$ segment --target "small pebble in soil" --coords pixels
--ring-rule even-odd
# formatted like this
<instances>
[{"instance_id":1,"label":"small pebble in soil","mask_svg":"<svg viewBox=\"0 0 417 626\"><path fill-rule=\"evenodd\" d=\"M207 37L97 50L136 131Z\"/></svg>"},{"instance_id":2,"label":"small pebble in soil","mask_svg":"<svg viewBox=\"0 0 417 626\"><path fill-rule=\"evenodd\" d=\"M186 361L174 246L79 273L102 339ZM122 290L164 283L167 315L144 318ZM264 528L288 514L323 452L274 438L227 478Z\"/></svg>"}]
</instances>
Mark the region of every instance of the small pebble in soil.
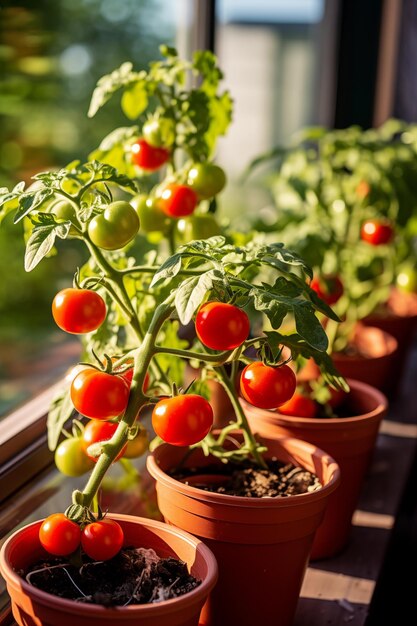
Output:
<instances>
[{"instance_id":1,"label":"small pebble in soil","mask_svg":"<svg viewBox=\"0 0 417 626\"><path fill-rule=\"evenodd\" d=\"M198 485L205 490L228 495L259 498L268 497L287 497L315 491L323 487L316 475L304 469L290 463L286 464L275 459L268 460L268 469L262 469L247 462L240 465L232 464L207 466L203 468L188 468L177 472L173 475L186 483L188 477L204 474L206 484ZM227 474L224 481L211 484L206 478L211 475ZM194 480L192 485L196 486Z\"/></svg>"},{"instance_id":2,"label":"small pebble in soil","mask_svg":"<svg viewBox=\"0 0 417 626\"><path fill-rule=\"evenodd\" d=\"M34 586L53 595L79 602L99 604L109 607L154 603L180 596L191 591L200 585L201 581L189 574L185 563L172 557L161 558L151 549L129 547L123 549L112 559L104 562L87 560L81 567L75 567L62 558L52 558L37 562L26 572L18 572Z\"/></svg>"}]
</instances>

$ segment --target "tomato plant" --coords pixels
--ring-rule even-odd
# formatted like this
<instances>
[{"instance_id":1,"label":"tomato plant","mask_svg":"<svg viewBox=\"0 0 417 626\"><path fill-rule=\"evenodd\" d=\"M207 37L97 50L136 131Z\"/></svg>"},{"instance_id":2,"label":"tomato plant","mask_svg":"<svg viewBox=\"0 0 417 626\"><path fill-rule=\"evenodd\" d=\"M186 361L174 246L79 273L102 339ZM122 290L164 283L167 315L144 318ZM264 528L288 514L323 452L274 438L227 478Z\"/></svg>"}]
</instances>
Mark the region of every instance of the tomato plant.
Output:
<instances>
[{"instance_id":1,"label":"tomato plant","mask_svg":"<svg viewBox=\"0 0 417 626\"><path fill-rule=\"evenodd\" d=\"M103 212L92 219L88 226L88 234L92 242L100 248L108 250L116 250L124 247L128 243L137 235L140 224L139 218L134 208L128 202L122 201L110 203Z\"/></svg>"},{"instance_id":2,"label":"tomato plant","mask_svg":"<svg viewBox=\"0 0 417 626\"><path fill-rule=\"evenodd\" d=\"M129 387L125 380L120 376L114 375L92 368L87 368L78 373L72 382L71 387L71 399L76 410L83 415L92 419L107 420L120 415L124 412L127 406L129 395Z\"/></svg>"},{"instance_id":3,"label":"tomato plant","mask_svg":"<svg viewBox=\"0 0 417 626\"><path fill-rule=\"evenodd\" d=\"M208 199L218 194L226 186L226 176L224 170L216 164L205 162L203 163L197 163L192 166L188 172L187 184L194 189L200 199Z\"/></svg>"},{"instance_id":4,"label":"tomato plant","mask_svg":"<svg viewBox=\"0 0 417 626\"><path fill-rule=\"evenodd\" d=\"M193 213L198 203L198 198L195 192L188 186L175 183L168 184L162 189L158 204L161 210L167 215L172 218L178 218L187 216Z\"/></svg>"},{"instance_id":5,"label":"tomato plant","mask_svg":"<svg viewBox=\"0 0 417 626\"><path fill-rule=\"evenodd\" d=\"M124 533L119 523L106 517L102 519L86 525L83 529L81 535L81 546L85 553L91 558L97 561L104 561L113 558L122 548L124 540Z\"/></svg>"},{"instance_id":6,"label":"tomato plant","mask_svg":"<svg viewBox=\"0 0 417 626\"><path fill-rule=\"evenodd\" d=\"M89 471L93 468L94 464L91 459L86 455L82 438L80 437L70 437L62 441L58 446L55 452L54 460L59 471L65 475L73 477L81 476Z\"/></svg>"},{"instance_id":7,"label":"tomato plant","mask_svg":"<svg viewBox=\"0 0 417 626\"><path fill-rule=\"evenodd\" d=\"M113 436L117 429L118 425L116 422L105 421L93 419L86 424L83 434L82 443L83 452L88 456L91 461L96 462L99 458L93 455L88 452L88 448L95 443L104 443L109 441ZM126 449L127 443L113 461L114 462L118 461L122 456L123 458Z\"/></svg>"},{"instance_id":8,"label":"tomato plant","mask_svg":"<svg viewBox=\"0 0 417 626\"><path fill-rule=\"evenodd\" d=\"M170 221L160 208L157 199L143 194L136 196L130 202L137 212L140 222L140 227L142 232L147 233L160 232L165 233L168 229L170 225Z\"/></svg>"},{"instance_id":9,"label":"tomato plant","mask_svg":"<svg viewBox=\"0 0 417 626\"><path fill-rule=\"evenodd\" d=\"M316 277L311 281L310 286L317 294L317 295L329 305L336 304L342 296L344 292L343 284L340 278L336 275L325 275L320 278Z\"/></svg>"},{"instance_id":10,"label":"tomato plant","mask_svg":"<svg viewBox=\"0 0 417 626\"><path fill-rule=\"evenodd\" d=\"M59 221L68 221L72 222L73 226L71 226L69 233L72 236L79 236L80 225L74 205L70 202L65 200L61 200L53 204L50 209L50 212L55 215L56 219Z\"/></svg>"},{"instance_id":11,"label":"tomato plant","mask_svg":"<svg viewBox=\"0 0 417 626\"><path fill-rule=\"evenodd\" d=\"M164 117L154 117L146 121L142 130L144 138L149 145L158 148L162 147L166 149L170 147L174 143L176 134L175 129L175 123L172 119Z\"/></svg>"},{"instance_id":12,"label":"tomato plant","mask_svg":"<svg viewBox=\"0 0 417 626\"><path fill-rule=\"evenodd\" d=\"M274 409L279 407L290 400L294 393L296 388L296 377L292 369L286 364L275 367L268 366L259 361L256 361L246 366L242 372L240 380L240 389L243 396L248 402L260 408L269 409Z\"/></svg>"},{"instance_id":13,"label":"tomato plant","mask_svg":"<svg viewBox=\"0 0 417 626\"><path fill-rule=\"evenodd\" d=\"M67 288L58 293L55 297L52 304L52 315L57 325L63 330L72 334L82 334L91 332L99 328L104 321L107 313L105 302L99 294L93 291L85 289Z\"/></svg>"},{"instance_id":14,"label":"tomato plant","mask_svg":"<svg viewBox=\"0 0 417 626\"><path fill-rule=\"evenodd\" d=\"M363 223L361 229L361 239L372 245L376 246L386 244L392 240L394 233L393 227L389 222L376 219L368 220Z\"/></svg>"},{"instance_id":15,"label":"tomato plant","mask_svg":"<svg viewBox=\"0 0 417 626\"><path fill-rule=\"evenodd\" d=\"M55 513L46 518L42 524L39 531L39 539L41 544L46 551L56 556L67 556L71 554L77 549L80 544L81 536L81 531L79 525L69 519L62 513Z\"/></svg>"},{"instance_id":16,"label":"tomato plant","mask_svg":"<svg viewBox=\"0 0 417 626\"><path fill-rule=\"evenodd\" d=\"M155 147L149 144L145 139L141 138L134 143L131 148L132 162L143 170L154 171L158 169L168 161L170 157L170 151L161 147Z\"/></svg>"},{"instance_id":17,"label":"tomato plant","mask_svg":"<svg viewBox=\"0 0 417 626\"><path fill-rule=\"evenodd\" d=\"M314 418L317 413L317 406L314 400L306 395L296 391L290 400L279 406L278 410L281 414L289 416L295 416L309 418Z\"/></svg>"},{"instance_id":18,"label":"tomato plant","mask_svg":"<svg viewBox=\"0 0 417 626\"><path fill-rule=\"evenodd\" d=\"M213 424L213 411L211 406L207 400L200 395L192 394L180 395L174 397L161 400L155 405L152 415L152 425L157 435L166 442L176 446L186 446L194 444L202 440L209 432Z\"/></svg>"},{"instance_id":19,"label":"tomato plant","mask_svg":"<svg viewBox=\"0 0 417 626\"><path fill-rule=\"evenodd\" d=\"M213 301L203 304L197 312L195 325L198 338L205 346L215 350L232 350L238 347L247 339L250 329L250 323L247 314L241 309L231 304Z\"/></svg>"}]
</instances>

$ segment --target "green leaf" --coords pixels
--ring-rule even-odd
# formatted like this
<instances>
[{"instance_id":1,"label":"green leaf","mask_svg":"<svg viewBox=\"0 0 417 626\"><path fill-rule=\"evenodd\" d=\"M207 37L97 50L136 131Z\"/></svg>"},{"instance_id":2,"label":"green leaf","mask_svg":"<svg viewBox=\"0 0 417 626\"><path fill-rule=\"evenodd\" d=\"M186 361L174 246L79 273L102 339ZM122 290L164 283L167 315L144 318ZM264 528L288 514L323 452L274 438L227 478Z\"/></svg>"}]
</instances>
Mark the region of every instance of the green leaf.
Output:
<instances>
[{"instance_id":1,"label":"green leaf","mask_svg":"<svg viewBox=\"0 0 417 626\"><path fill-rule=\"evenodd\" d=\"M167 58L174 57L178 57L178 53L176 49L173 47L168 46L164 44L161 44L159 48L160 52L163 56Z\"/></svg>"},{"instance_id":2,"label":"green leaf","mask_svg":"<svg viewBox=\"0 0 417 626\"><path fill-rule=\"evenodd\" d=\"M179 254L175 254L168 258L161 266L154 276L150 284L150 288L154 287L159 282L166 279L170 279L174 277L180 272L182 265L182 256Z\"/></svg>"},{"instance_id":3,"label":"green leaf","mask_svg":"<svg viewBox=\"0 0 417 626\"><path fill-rule=\"evenodd\" d=\"M44 188L29 194L24 194L20 196L19 201L19 206L14 218L14 223L16 224L31 212L37 208L46 200L54 195L54 191L48 188Z\"/></svg>"},{"instance_id":4,"label":"green leaf","mask_svg":"<svg viewBox=\"0 0 417 626\"><path fill-rule=\"evenodd\" d=\"M175 297L175 306L181 323L185 325L191 321L194 313L203 301L208 291L212 290L214 282L218 281L222 282L217 270L210 270L197 277L191 277L184 280L177 290Z\"/></svg>"},{"instance_id":5,"label":"green leaf","mask_svg":"<svg viewBox=\"0 0 417 626\"><path fill-rule=\"evenodd\" d=\"M145 80L136 83L125 89L125 90L122 96L121 103L122 110L129 119L134 120L138 118L148 105L148 97Z\"/></svg>"},{"instance_id":6,"label":"green leaf","mask_svg":"<svg viewBox=\"0 0 417 626\"><path fill-rule=\"evenodd\" d=\"M100 78L93 93L88 113L88 117L93 117L97 112L111 97L117 90L138 80L142 80L146 74L143 72L139 73L133 72L131 62L125 62L117 69L110 74Z\"/></svg>"},{"instance_id":7,"label":"green leaf","mask_svg":"<svg viewBox=\"0 0 417 626\"><path fill-rule=\"evenodd\" d=\"M254 298L254 308L267 316L271 324L272 328L276 329L280 327L290 308L274 294L254 286L249 295Z\"/></svg>"},{"instance_id":8,"label":"green leaf","mask_svg":"<svg viewBox=\"0 0 417 626\"><path fill-rule=\"evenodd\" d=\"M27 243L26 247L24 267L27 272L31 272L46 255L50 252L54 245L56 237L57 236L65 240L71 227L71 223L70 221L58 224L54 222L47 225L40 225L35 227Z\"/></svg>"},{"instance_id":9,"label":"green leaf","mask_svg":"<svg viewBox=\"0 0 417 626\"><path fill-rule=\"evenodd\" d=\"M312 347L322 352L326 351L328 347L328 338L322 326L314 313L314 310L310 303L304 302L300 302L298 306L293 307L296 329L302 338Z\"/></svg>"},{"instance_id":10,"label":"green leaf","mask_svg":"<svg viewBox=\"0 0 417 626\"><path fill-rule=\"evenodd\" d=\"M70 419L74 409L70 395L70 385L61 390L54 399L50 407L47 420L48 444L49 450L53 451L56 449L62 429L67 421Z\"/></svg>"}]
</instances>

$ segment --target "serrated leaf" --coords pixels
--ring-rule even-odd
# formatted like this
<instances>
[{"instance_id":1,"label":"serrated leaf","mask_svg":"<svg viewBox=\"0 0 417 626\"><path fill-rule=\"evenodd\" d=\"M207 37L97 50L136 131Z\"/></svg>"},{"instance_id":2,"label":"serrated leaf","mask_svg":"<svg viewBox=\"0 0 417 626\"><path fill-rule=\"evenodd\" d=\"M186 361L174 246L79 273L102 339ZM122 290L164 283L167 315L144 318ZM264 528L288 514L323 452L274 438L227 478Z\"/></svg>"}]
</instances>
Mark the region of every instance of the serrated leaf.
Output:
<instances>
[{"instance_id":1,"label":"serrated leaf","mask_svg":"<svg viewBox=\"0 0 417 626\"><path fill-rule=\"evenodd\" d=\"M176 276L180 271L182 266L182 258L180 254L175 254L168 258L161 266L154 276L150 284L150 288L154 287L157 283L168 278L172 278Z\"/></svg>"},{"instance_id":2,"label":"serrated leaf","mask_svg":"<svg viewBox=\"0 0 417 626\"><path fill-rule=\"evenodd\" d=\"M322 326L314 313L314 310L310 304L302 301L298 306L294 306L293 309L296 329L299 334L307 343L318 351L325 352L328 347L328 338Z\"/></svg>"},{"instance_id":3,"label":"serrated leaf","mask_svg":"<svg viewBox=\"0 0 417 626\"><path fill-rule=\"evenodd\" d=\"M185 325L191 321L194 313L203 301L208 291L212 289L214 283L218 278L212 269L198 277L191 277L184 280L182 284L178 287L175 297L175 305L180 322Z\"/></svg>"},{"instance_id":4,"label":"serrated leaf","mask_svg":"<svg viewBox=\"0 0 417 626\"><path fill-rule=\"evenodd\" d=\"M141 81L136 83L125 89L121 101L121 107L126 116L131 120L136 120L148 106L148 98L145 81Z\"/></svg>"},{"instance_id":5,"label":"serrated leaf","mask_svg":"<svg viewBox=\"0 0 417 626\"><path fill-rule=\"evenodd\" d=\"M74 410L70 395L70 387L68 386L60 391L53 401L50 407L47 420L48 444L49 450L53 451L56 449L61 432L65 424L70 418Z\"/></svg>"},{"instance_id":6,"label":"serrated leaf","mask_svg":"<svg viewBox=\"0 0 417 626\"><path fill-rule=\"evenodd\" d=\"M276 295L254 287L251 291L249 295L253 297L254 308L267 316L271 324L272 328L276 329L280 327L285 317L289 311L289 307L277 298Z\"/></svg>"},{"instance_id":7,"label":"serrated leaf","mask_svg":"<svg viewBox=\"0 0 417 626\"><path fill-rule=\"evenodd\" d=\"M42 204L46 200L54 195L54 191L49 188L44 188L29 194L25 194L20 196L18 209L15 215L13 220L15 224L17 223Z\"/></svg>"},{"instance_id":8,"label":"serrated leaf","mask_svg":"<svg viewBox=\"0 0 417 626\"><path fill-rule=\"evenodd\" d=\"M63 239L67 238L71 225L71 221L58 224L52 223L52 224L36 226L35 227L27 243L26 248L24 265L26 273L32 271L45 256L47 256L53 247L57 236Z\"/></svg>"},{"instance_id":9,"label":"serrated leaf","mask_svg":"<svg viewBox=\"0 0 417 626\"><path fill-rule=\"evenodd\" d=\"M125 62L117 69L110 74L100 78L94 91L92 97L88 113L88 117L93 117L97 112L111 97L116 91L139 77L139 74L132 71L132 64L129 62Z\"/></svg>"}]
</instances>

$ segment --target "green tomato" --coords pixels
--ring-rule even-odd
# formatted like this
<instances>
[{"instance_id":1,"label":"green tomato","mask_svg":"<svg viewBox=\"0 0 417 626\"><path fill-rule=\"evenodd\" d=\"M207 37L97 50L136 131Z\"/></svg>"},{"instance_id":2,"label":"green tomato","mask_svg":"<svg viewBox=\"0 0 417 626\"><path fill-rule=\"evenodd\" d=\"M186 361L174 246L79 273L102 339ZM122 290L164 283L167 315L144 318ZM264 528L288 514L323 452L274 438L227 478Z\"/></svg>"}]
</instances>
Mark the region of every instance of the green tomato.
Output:
<instances>
[{"instance_id":1,"label":"green tomato","mask_svg":"<svg viewBox=\"0 0 417 626\"><path fill-rule=\"evenodd\" d=\"M117 201L108 205L104 212L93 218L89 224L88 229L88 233L91 240L97 247L109 250L116 250L122 248L134 238L139 230L140 222L138 215L132 205L124 201Z\"/></svg>"},{"instance_id":2,"label":"green tomato","mask_svg":"<svg viewBox=\"0 0 417 626\"><path fill-rule=\"evenodd\" d=\"M397 288L404 292L411 293L417 292L417 269L411 264L404 264L398 268L396 279L396 284Z\"/></svg>"},{"instance_id":3,"label":"green tomato","mask_svg":"<svg viewBox=\"0 0 417 626\"><path fill-rule=\"evenodd\" d=\"M222 229L212 214L208 213L209 214L202 214L192 215L191 217L180 219L177 223L177 231L181 242L186 243L193 240L202 239L206 239L210 237L222 234Z\"/></svg>"},{"instance_id":4,"label":"green tomato","mask_svg":"<svg viewBox=\"0 0 417 626\"><path fill-rule=\"evenodd\" d=\"M212 163L206 163L197 163L192 166L188 172L187 184L195 190L200 199L208 199L218 194L226 185L226 175L222 168Z\"/></svg>"},{"instance_id":5,"label":"green tomato","mask_svg":"<svg viewBox=\"0 0 417 626\"><path fill-rule=\"evenodd\" d=\"M63 200L59 201L51 206L50 211L56 217L57 221L69 221L73 224L80 229L81 228L76 214L75 207L69 201ZM78 236L79 233L75 227L71 227L69 233L70 236Z\"/></svg>"},{"instance_id":6,"label":"green tomato","mask_svg":"<svg viewBox=\"0 0 417 626\"><path fill-rule=\"evenodd\" d=\"M160 117L156 117L148 120L144 125L142 131L143 136L146 142L152 146L157 147L171 147L175 140L175 124L173 120L169 118Z\"/></svg>"},{"instance_id":7,"label":"green tomato","mask_svg":"<svg viewBox=\"0 0 417 626\"><path fill-rule=\"evenodd\" d=\"M168 229L170 225L170 220L160 209L158 205L157 199L149 197L143 194L136 196L130 201L136 211L140 220L141 230L146 233L159 232L165 233Z\"/></svg>"},{"instance_id":8,"label":"green tomato","mask_svg":"<svg viewBox=\"0 0 417 626\"><path fill-rule=\"evenodd\" d=\"M59 444L55 452L55 464L60 472L67 476L75 477L83 475L92 469L95 463L84 453L82 439L78 437L72 437L66 439Z\"/></svg>"}]
</instances>

